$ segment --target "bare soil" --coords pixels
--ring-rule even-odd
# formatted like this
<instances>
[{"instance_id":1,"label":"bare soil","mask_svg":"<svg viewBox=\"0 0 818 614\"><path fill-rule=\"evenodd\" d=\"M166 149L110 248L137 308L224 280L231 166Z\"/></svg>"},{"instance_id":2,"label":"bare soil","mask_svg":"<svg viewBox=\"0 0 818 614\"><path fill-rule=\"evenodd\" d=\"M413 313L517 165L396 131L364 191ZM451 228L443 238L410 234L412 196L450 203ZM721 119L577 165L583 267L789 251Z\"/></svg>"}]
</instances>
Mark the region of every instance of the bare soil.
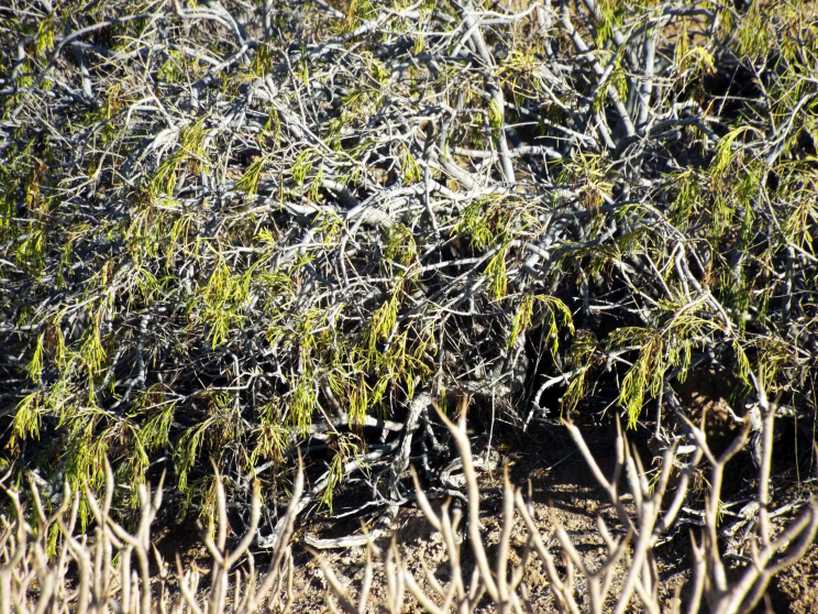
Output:
<instances>
[{"instance_id":1,"label":"bare soil","mask_svg":"<svg viewBox=\"0 0 818 614\"><path fill-rule=\"evenodd\" d=\"M621 529L604 492L597 486L580 456L575 453L561 454L573 449L570 443L559 439L538 441L527 438L499 444L502 461L508 463L511 480L531 503L540 533L546 537L558 526L564 528L590 568L598 567L605 558L606 549L597 529L597 518L601 517L613 533ZM384 553L395 540L399 552L420 585L431 589L426 573L431 572L439 582L446 584L450 570L443 541L416 506L407 505L398 513L393 538L379 540L376 545ZM341 521L311 520L296 533L293 548L295 564L291 607L316 612L330 611L326 601L331 591L316 559L303 545L304 534L325 538L332 538L359 532L365 520ZM768 594L756 611L807 613L818 612L818 547L814 546L803 560L780 574L769 587ZM655 551L660 581L662 602L666 606L681 595L682 588L690 577L690 531L696 532L695 519L690 517ZM491 561L500 538L503 493L502 468L500 463L495 469L480 471L482 533ZM367 554L365 547L321 551L318 555L328 563L353 599L363 581ZM536 558L529 558L523 582L535 612L555 611L545 571ZM171 561L178 551L185 567L195 566L206 576L207 553L203 547L194 545L198 540L194 530L165 541L164 556ZM603 433L591 448L603 471L610 475L613 465L612 438ZM524 549L527 533L521 520L517 518L512 533L512 566L518 562ZM385 594L385 577L376 567L369 604L381 603ZM627 555L620 564L610 595L616 597L628 564ZM462 564L468 575L474 567L468 544L461 547ZM409 594L404 603L406 612L423 611ZM440 507L445 499L431 499L433 507ZM263 565L264 553L259 553L258 561Z\"/></svg>"},{"instance_id":2,"label":"bare soil","mask_svg":"<svg viewBox=\"0 0 818 614\"><path fill-rule=\"evenodd\" d=\"M607 551L597 528L597 516L602 517L613 532L618 531L618 523L603 491L599 489L579 456L574 453L553 460L542 448L570 450L569 446L543 446L529 445L525 451L506 456L512 483L521 488L533 507L533 515L542 535L547 536L558 526L564 528L590 568L601 565ZM399 513L394 539L404 560L421 586L430 586L425 577L428 569L440 582L445 582L450 572L444 544L417 507L406 507ZM479 478L482 496L481 513L482 534L491 561L500 538L503 489L502 468L480 471ZM295 575L294 605L323 611L328 587L317 562L305 553ZM362 582L366 557L365 548L325 551L320 553L353 596ZM525 588L536 611L545 612L554 610L546 574L540 561L529 558L524 578ZM682 585L689 573L681 555L673 545L664 549L660 572L665 602L673 598L675 588ZM512 566L519 561L524 548L527 535L523 522L517 518L512 531ZM324 537L338 536L338 527L318 523L306 530ZM376 575L373 586L371 602L377 602L384 592L384 577ZM610 593L615 598L628 561L626 556L619 566L620 572ZM463 565L469 577L473 564L465 542L462 548ZM603 471L614 459L597 454ZM408 612L421 611L410 597L405 605ZM390 540L381 540L377 545L384 551L390 546ZM437 507L443 500L431 501Z\"/></svg>"}]
</instances>

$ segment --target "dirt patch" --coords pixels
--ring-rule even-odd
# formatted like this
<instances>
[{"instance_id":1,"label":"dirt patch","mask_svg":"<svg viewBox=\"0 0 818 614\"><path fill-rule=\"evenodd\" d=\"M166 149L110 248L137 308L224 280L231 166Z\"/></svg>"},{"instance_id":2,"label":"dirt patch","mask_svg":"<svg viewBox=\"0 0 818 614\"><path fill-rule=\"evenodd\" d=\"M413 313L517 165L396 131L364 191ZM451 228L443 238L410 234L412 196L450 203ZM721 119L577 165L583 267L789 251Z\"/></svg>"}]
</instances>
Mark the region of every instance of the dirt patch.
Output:
<instances>
[{"instance_id":1,"label":"dirt patch","mask_svg":"<svg viewBox=\"0 0 818 614\"><path fill-rule=\"evenodd\" d=\"M589 569L597 569L604 561L608 551L598 529L598 518L602 518L613 535L621 535L622 529L604 492L598 488L581 458L573 454L554 460L538 446L527 446L527 450L506 456L512 482L521 489L531 505L532 516L547 545L555 545L552 533L558 526L565 530ZM421 586L433 593L431 576L443 585L450 579L451 570L444 542L416 507L405 507L398 515L394 540L400 556ZM503 490L502 469L498 467L491 470L482 470L478 477L483 498L481 502L481 531L490 561L494 560L501 537ZM363 581L367 552L362 548L325 552L320 553L353 597ZM324 607L326 581L314 560L309 560L295 571L295 607ZM555 611L546 571L538 558L532 556L525 561L522 591L535 611ZM673 598L676 587L681 585L689 575L686 566L678 564L680 557L675 547L665 547L658 571L663 591L661 596L664 603ZM528 534L521 518L515 517L511 535L510 566L515 567L524 559ZM609 595L613 601L619 593L629 561L628 552L619 563ZM474 567L468 541L461 545L461 564L468 579ZM380 572L374 576L371 603L376 602L385 595L385 579ZM600 463L605 472L613 462L610 450L601 448ZM421 611L411 597L406 600L405 611ZM383 553L390 547L391 540L386 538L377 544ZM578 573L577 594L582 595L586 592ZM565 571L563 561L557 556L556 565L561 573ZM436 509L445 503L443 498L431 502ZM549 449L571 450L567 445ZM314 526L309 529L312 534L322 528ZM449 501L450 506L460 505L457 501Z\"/></svg>"},{"instance_id":2,"label":"dirt patch","mask_svg":"<svg viewBox=\"0 0 818 614\"><path fill-rule=\"evenodd\" d=\"M608 550L597 526L600 518L614 537L621 536L624 530L604 491L599 488L581 457L561 435L552 430L537 437L499 443L500 463L478 471L481 494L481 534L490 562L494 562L501 536L503 505L503 463L508 463L511 482L523 491L536 526L553 553L560 551L552 532L558 527L564 529L589 569L598 569L606 557ZM376 541L376 549L384 556L394 543L397 555L427 594L435 595L434 584L446 585L450 580L452 571L445 544L417 506L409 504L399 510L391 537ZM359 532L365 523L360 518L343 522L313 519L298 529L293 548L292 607L328 612L327 596L332 592L316 558L303 546L305 533L318 538L334 538ZM818 548L814 547L805 559L775 578L757 611L788 611L803 613L818 611ZM654 550L660 601L667 609L690 579L690 531L699 535L694 515L684 514L679 527ZM521 518L516 514L511 533L510 568L525 564L520 592L535 611L556 611L545 568L535 555L525 559L528 533ZM368 551L364 547L322 551L319 555L331 568L354 602L364 581ZM601 432L589 444L604 474L611 475L614 464L611 433ZM387 581L381 565L376 565L368 604L384 603L387 593ZM611 603L618 596L631 560L629 550L617 565L609 595ZM181 553L184 567L199 566L206 586L206 552L201 547ZM476 566L464 533L459 562L467 579ZM429 497L436 512L444 504L453 509L462 505L456 498ZM728 514L721 528L723 543L728 547L735 517ZM407 591L402 611L419 612L421 608ZM801 507L796 505L789 514L776 519L775 525L784 524ZM577 574L576 595L586 595L581 574ZM781 491L794 492L795 483L779 483ZM558 554L555 563L561 576L567 569ZM257 562L263 569L265 553L257 553ZM800 501L808 495L802 487ZM646 466L651 469L645 452Z\"/></svg>"},{"instance_id":3,"label":"dirt patch","mask_svg":"<svg viewBox=\"0 0 818 614\"><path fill-rule=\"evenodd\" d=\"M778 601L783 601L789 611L795 614L810 614L818 611L818 548L813 547L809 553L800 561L779 575L774 582L773 589Z\"/></svg>"}]
</instances>

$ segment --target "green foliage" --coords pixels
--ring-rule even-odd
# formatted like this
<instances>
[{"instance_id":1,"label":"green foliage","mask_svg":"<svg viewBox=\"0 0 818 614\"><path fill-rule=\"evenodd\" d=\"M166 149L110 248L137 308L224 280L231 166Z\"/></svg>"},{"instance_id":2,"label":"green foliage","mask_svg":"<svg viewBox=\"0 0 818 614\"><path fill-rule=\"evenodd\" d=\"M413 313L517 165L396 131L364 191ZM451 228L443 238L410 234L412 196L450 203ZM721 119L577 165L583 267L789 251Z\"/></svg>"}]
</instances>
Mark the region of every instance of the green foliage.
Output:
<instances>
[{"instance_id":1,"label":"green foliage","mask_svg":"<svg viewBox=\"0 0 818 614\"><path fill-rule=\"evenodd\" d=\"M405 147L401 163L401 172L403 179L406 184L412 184L421 181L423 177L422 171L417 161L409 149Z\"/></svg>"},{"instance_id":2,"label":"green foliage","mask_svg":"<svg viewBox=\"0 0 818 614\"><path fill-rule=\"evenodd\" d=\"M351 0L346 4L345 17L341 24L340 31L344 33L351 32L361 25L365 21L373 18L376 10L376 5L369 0Z\"/></svg>"},{"instance_id":3,"label":"green foliage","mask_svg":"<svg viewBox=\"0 0 818 614\"><path fill-rule=\"evenodd\" d=\"M818 172L808 164L795 162L783 164L777 169L781 175L782 189L788 196L789 211L782 225L782 230L788 242L812 254L815 253L814 241L818 233L818 203L815 198L815 191L818 186Z\"/></svg>"},{"instance_id":4,"label":"green foliage","mask_svg":"<svg viewBox=\"0 0 818 614\"><path fill-rule=\"evenodd\" d=\"M55 34L54 25L51 19L45 18L38 24L35 40L35 52L37 56L42 58L54 48L55 40Z\"/></svg>"},{"instance_id":5,"label":"green foliage","mask_svg":"<svg viewBox=\"0 0 818 614\"><path fill-rule=\"evenodd\" d=\"M586 395L587 376L592 366L594 355L597 350L597 341L593 333L587 330L578 330L572 339L567 357L569 365L573 368L573 374L560 401L561 411L564 416L569 416L577 407Z\"/></svg>"},{"instance_id":6,"label":"green foliage","mask_svg":"<svg viewBox=\"0 0 818 614\"><path fill-rule=\"evenodd\" d=\"M402 433L387 429L376 441L370 417L401 423L417 394L476 389L511 425L524 422L533 392L519 373L547 377L564 413L605 414L602 400L616 399L630 425L651 419L644 406L707 357L754 395L755 381L806 416L816 412L805 391L814 335L818 104L810 78L816 62L816 24L805 4L786 0L770 20L756 4L744 14L713 2L691 16L650 0L573 3L567 16L590 50L580 53L561 19L540 23L540 10L506 19L511 8L484 4L486 19L464 40L462 5L398 2L394 10L361 0L333 9L274 1L264 21L253 7L236 19L241 31L192 9L182 20L170 5L153 7L148 18L121 1L96 4L82 15L110 25L82 36L82 63L54 50L79 25L77 13L56 2L50 14L18 10L1 43L3 137L0 141L0 377L9 441L4 465L68 476L74 486L100 484L102 457L110 456L118 480L135 487L166 470L184 498L179 511L200 511L215 495L212 466L223 470L231 501L242 504L244 476L258 477L265 487L286 488L299 452L327 510L366 450L395 443ZM638 114L646 37L654 36L658 54L647 124L626 139L614 91L630 116ZM483 69L455 54L473 54L471 35L483 37L495 63ZM517 182L505 181L495 139L504 129ZM729 58L757 77L717 92L730 71ZM376 460L373 477L395 458Z\"/></svg>"},{"instance_id":7,"label":"green foliage","mask_svg":"<svg viewBox=\"0 0 818 614\"><path fill-rule=\"evenodd\" d=\"M15 448L18 441L33 438L35 439L39 437L41 425L42 408L41 404L42 396L40 392L32 392L27 395L18 403L15 414L12 427L12 435L8 445L11 448Z\"/></svg>"},{"instance_id":8,"label":"green foliage","mask_svg":"<svg viewBox=\"0 0 818 614\"><path fill-rule=\"evenodd\" d=\"M341 439L338 443L338 448L331 461L326 476L326 483L321 496L320 503L331 512L333 508L333 496L335 491L340 484L345 473L344 468L345 463L359 454L358 448L352 440L346 439Z\"/></svg>"},{"instance_id":9,"label":"green foliage","mask_svg":"<svg viewBox=\"0 0 818 614\"><path fill-rule=\"evenodd\" d=\"M317 396L315 388L315 379L312 373L307 372L299 376L293 378L292 396L290 404L289 424L295 428L300 435L306 435L312 422L313 413L317 407Z\"/></svg>"},{"instance_id":10,"label":"green foliage","mask_svg":"<svg viewBox=\"0 0 818 614\"><path fill-rule=\"evenodd\" d=\"M265 160L264 156L258 156L247 168L243 175L239 179L235 184L236 189L244 192L250 197L254 196L258 193L258 188Z\"/></svg>"},{"instance_id":11,"label":"green foliage","mask_svg":"<svg viewBox=\"0 0 818 614\"><path fill-rule=\"evenodd\" d=\"M313 167L314 154L311 149L307 148L297 154L293 162L290 172L297 186L302 186Z\"/></svg>"},{"instance_id":12,"label":"green foliage","mask_svg":"<svg viewBox=\"0 0 818 614\"><path fill-rule=\"evenodd\" d=\"M233 330L241 325L244 319L242 310L249 293L249 288L252 277L250 270L241 275L232 273L226 263L222 261L216 267L210 276L206 285L201 289L199 308L201 319L208 325L211 348L215 349L226 341Z\"/></svg>"},{"instance_id":13,"label":"green foliage","mask_svg":"<svg viewBox=\"0 0 818 614\"><path fill-rule=\"evenodd\" d=\"M499 300L506 296L508 289L508 279L506 261L506 257L508 249L507 244L503 244L497 249L495 254L491 258L486 266L485 273L489 283L489 293L494 299Z\"/></svg>"},{"instance_id":14,"label":"green foliage","mask_svg":"<svg viewBox=\"0 0 818 614\"><path fill-rule=\"evenodd\" d=\"M539 319L543 325L545 338L550 344L550 352L555 359L559 351L559 326L565 328L571 336L575 332L572 315L566 304L558 298L544 295L525 295L522 300L512 320L507 343L508 348L514 347L520 335L530 328L534 319L535 306L539 306L541 314Z\"/></svg>"},{"instance_id":15,"label":"green foliage","mask_svg":"<svg viewBox=\"0 0 818 614\"><path fill-rule=\"evenodd\" d=\"M756 58L763 57L771 51L773 42L767 27L768 15L761 7L759 3L753 2L741 20L736 32L737 50L739 54Z\"/></svg>"},{"instance_id":16,"label":"green foliage","mask_svg":"<svg viewBox=\"0 0 818 614\"><path fill-rule=\"evenodd\" d=\"M603 156L592 153L579 152L562 167L560 180L566 183L578 185L581 200L586 207L593 208L601 206L611 193L613 186L609 178L613 165Z\"/></svg>"},{"instance_id":17,"label":"green foliage","mask_svg":"<svg viewBox=\"0 0 818 614\"><path fill-rule=\"evenodd\" d=\"M667 371L674 368L677 381L684 381L690 368L693 349L705 341L706 336L717 333L719 329L713 321L703 318L699 314L704 304L700 301L695 303L676 305L668 302L664 308L672 315L661 328L620 327L609 336L609 344L615 348L634 347L639 349L638 357L623 378L619 392L619 402L626 411L630 428L635 428L642 411L646 395L655 398L660 395Z\"/></svg>"},{"instance_id":18,"label":"green foliage","mask_svg":"<svg viewBox=\"0 0 818 614\"><path fill-rule=\"evenodd\" d=\"M677 46L677 52L676 61L680 71L690 70L690 79L702 74L712 75L716 72L715 60L710 52L705 48L701 46L694 46L682 52Z\"/></svg>"},{"instance_id":19,"label":"green foliage","mask_svg":"<svg viewBox=\"0 0 818 614\"><path fill-rule=\"evenodd\" d=\"M484 250L492 246L501 244L507 237L514 212L514 203L503 199L490 197L476 200L465 207L453 230L453 234L466 236L474 248L478 250Z\"/></svg>"},{"instance_id":20,"label":"green foliage","mask_svg":"<svg viewBox=\"0 0 818 614\"><path fill-rule=\"evenodd\" d=\"M185 430L180 439L176 449L177 451L175 460L178 474L178 487L184 493L188 488L188 477L197 460L199 449L201 446L205 435L207 431L216 421L216 417L208 417L200 423Z\"/></svg>"},{"instance_id":21,"label":"green foliage","mask_svg":"<svg viewBox=\"0 0 818 614\"><path fill-rule=\"evenodd\" d=\"M671 184L677 192L671 204L670 213L671 221L682 230L686 229L695 220L701 209L704 199L701 187L704 180L691 169L681 172L671 180Z\"/></svg>"},{"instance_id":22,"label":"green foliage","mask_svg":"<svg viewBox=\"0 0 818 614\"><path fill-rule=\"evenodd\" d=\"M195 172L201 165L206 164L204 141L205 136L204 123L204 116L184 128L180 132L178 148L160 164L147 186L147 193L151 202L155 202L165 196L172 197L176 186L179 171L184 163L189 163L191 168Z\"/></svg>"},{"instance_id":23,"label":"green foliage","mask_svg":"<svg viewBox=\"0 0 818 614\"><path fill-rule=\"evenodd\" d=\"M622 18L624 13L623 11L625 4L617 0L599 0L598 5L600 18L597 24L595 39L596 47L603 47L608 40L612 37L613 30L621 25Z\"/></svg>"},{"instance_id":24,"label":"green foliage","mask_svg":"<svg viewBox=\"0 0 818 614\"><path fill-rule=\"evenodd\" d=\"M260 459L269 459L279 463L284 462L284 455L289 445L289 430L281 423L281 407L276 403L272 401L259 409L259 423L256 429L256 445L250 456L250 464L255 467Z\"/></svg>"},{"instance_id":25,"label":"green foliage","mask_svg":"<svg viewBox=\"0 0 818 614\"><path fill-rule=\"evenodd\" d=\"M753 129L749 126L740 126L733 129L720 139L716 151L715 155L711 163L710 172L711 179L715 184L724 179L725 173L730 166L736 161L736 151L734 151L734 145L739 136Z\"/></svg>"},{"instance_id":26,"label":"green foliage","mask_svg":"<svg viewBox=\"0 0 818 614\"><path fill-rule=\"evenodd\" d=\"M487 111L488 121L490 128L495 131L499 130L503 127L504 121L504 111L498 104L495 98L492 98L489 102Z\"/></svg>"},{"instance_id":27,"label":"green foliage","mask_svg":"<svg viewBox=\"0 0 818 614\"><path fill-rule=\"evenodd\" d=\"M410 229L404 225L400 224L396 224L389 229L384 254L388 261L396 262L403 266L408 266L415 262L417 257L417 246L413 235Z\"/></svg>"},{"instance_id":28,"label":"green foliage","mask_svg":"<svg viewBox=\"0 0 818 614\"><path fill-rule=\"evenodd\" d=\"M397 322L400 295L402 290L402 283L395 286L388 299L384 302L373 312L369 329L368 338L368 349L371 360L378 352L377 346L379 342L387 340L392 334Z\"/></svg>"},{"instance_id":29,"label":"green foliage","mask_svg":"<svg viewBox=\"0 0 818 614\"><path fill-rule=\"evenodd\" d=\"M41 333L37 339L32 357L27 369L29 376L33 382L38 383L42 377L43 367L44 333Z\"/></svg>"}]
</instances>

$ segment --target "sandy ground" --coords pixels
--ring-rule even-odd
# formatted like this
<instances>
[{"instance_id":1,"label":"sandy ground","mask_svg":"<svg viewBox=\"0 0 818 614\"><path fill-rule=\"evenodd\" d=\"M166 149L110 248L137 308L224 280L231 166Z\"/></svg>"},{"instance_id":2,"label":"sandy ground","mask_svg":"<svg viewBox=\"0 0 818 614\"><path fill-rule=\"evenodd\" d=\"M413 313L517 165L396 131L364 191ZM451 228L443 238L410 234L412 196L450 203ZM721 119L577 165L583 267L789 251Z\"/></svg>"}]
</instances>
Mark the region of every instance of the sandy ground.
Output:
<instances>
[{"instance_id":1,"label":"sandy ground","mask_svg":"<svg viewBox=\"0 0 818 614\"><path fill-rule=\"evenodd\" d=\"M542 534L546 535L557 526L563 527L590 567L596 567L608 552L596 528L597 516L602 516L612 528L617 526L612 509L602 491L596 486L579 456L573 455L544 465L541 452L533 449L524 454L516 454L509 459L512 482L522 488L533 508L533 516ZM405 507L398 516L395 540L402 558L422 586L428 587L430 583L423 581L427 570L431 571L439 581L445 582L450 572L444 543L417 508ZM502 469L481 471L479 477L483 501L481 505L482 532L490 560L496 552L500 537L502 508ZM294 607L325 611L326 582L317 562L305 553L300 559L295 576ZM343 550L324 551L320 554L331 566L340 580L354 595L363 581L366 553L363 548ZM524 588L535 611L546 612L554 610L546 574L540 561L533 556L526 565L524 576ZM673 548L668 548L660 565L664 599L672 599L674 588L682 583L687 575L686 568ZM512 566L520 560L527 536L522 520L517 518L512 531ZM375 574L371 603L378 602L377 597L383 594L384 577L380 574ZM626 556L612 585L610 595L615 597L621 584ZM463 545L463 567L470 572L473 567L468 547ZM338 531L324 530L320 526L310 528L311 533L329 537L337 535ZM421 611L410 597L406 604L406 612ZM391 542L386 539L377 543L384 551ZM435 507L443 504L441 499L432 502ZM582 594L582 586L578 584L578 592Z\"/></svg>"},{"instance_id":2,"label":"sandy ground","mask_svg":"<svg viewBox=\"0 0 818 614\"><path fill-rule=\"evenodd\" d=\"M579 455L558 456L556 451L572 449L567 441L528 441L508 445L515 452L501 455L509 464L512 483L521 488L533 510L533 517L542 535L546 536L557 526L563 527L590 568L598 567L607 551L597 529L597 517L601 516L613 532L619 526L605 493L597 486ZM410 504L401 509L395 523L394 539L401 557L422 587L429 589L427 570L444 585L451 574L443 541L416 506ZM317 537L332 538L359 532L361 519L341 523L314 520L299 528L293 544L294 566L292 598L289 610L330 611L327 603L328 585L317 559L303 546L305 532ZM765 600L755 611L809 613L818 612L818 547L814 546L806 558L782 573L771 583ZM690 529L696 532L695 525L685 524L655 551L661 598L665 608L689 578ZM478 477L482 495L481 517L483 539L492 562L500 536L502 508L502 469L480 470ZM353 598L362 584L367 553L365 547L320 551L319 556L327 562ZM536 556L526 563L523 585L533 612L552 612L554 608L545 571ZM518 517L512 531L512 567L520 558L528 534ZM612 452L605 443L613 440L603 435L592 449L604 472L609 473L613 463ZM375 607L385 595L385 578L379 567L375 569L368 611L380 611ZM615 598L621 585L628 558L627 554L619 565L609 595ZM206 554L201 548L184 552L185 565L195 565L198 559L204 564ZM474 566L468 547L465 543L462 549L462 566L470 573ZM403 612L422 612L410 594L404 601ZM383 553L392 543L390 537L375 542ZM434 509L443 504L444 499L430 499ZM578 584L576 594L583 595L583 586ZM639 611L634 600L633 611Z\"/></svg>"}]
</instances>

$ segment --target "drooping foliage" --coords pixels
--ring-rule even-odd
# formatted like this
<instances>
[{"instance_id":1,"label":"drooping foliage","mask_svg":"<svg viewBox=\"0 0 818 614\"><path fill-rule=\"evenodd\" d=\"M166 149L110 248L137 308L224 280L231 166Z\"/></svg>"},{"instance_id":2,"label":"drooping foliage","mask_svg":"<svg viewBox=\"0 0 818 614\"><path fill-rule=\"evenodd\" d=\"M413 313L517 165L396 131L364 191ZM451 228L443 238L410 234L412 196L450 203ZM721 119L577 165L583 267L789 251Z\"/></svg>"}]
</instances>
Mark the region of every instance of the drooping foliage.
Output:
<instances>
[{"instance_id":1,"label":"drooping foliage","mask_svg":"<svg viewBox=\"0 0 818 614\"><path fill-rule=\"evenodd\" d=\"M361 474L383 505L398 499L408 454L432 464L447 452L430 408L413 417L412 401L424 393L443 400L449 390L467 391L496 409L495 419L521 427L574 415L621 414L633 429L643 425L668 442L690 415L680 388L688 376L715 372L738 417L768 400L811 422L816 412L818 119L816 13L812 3L781 1L736 8L732 2L599 2L371 3L66 2L0 9L0 419L3 471L37 468L44 476L100 486L107 456L121 481L134 486L167 469L181 511L213 497L213 463L222 470L230 497L245 497L249 478L285 485L298 450L305 457L320 500L331 505L335 485Z\"/></svg>"}]
</instances>

